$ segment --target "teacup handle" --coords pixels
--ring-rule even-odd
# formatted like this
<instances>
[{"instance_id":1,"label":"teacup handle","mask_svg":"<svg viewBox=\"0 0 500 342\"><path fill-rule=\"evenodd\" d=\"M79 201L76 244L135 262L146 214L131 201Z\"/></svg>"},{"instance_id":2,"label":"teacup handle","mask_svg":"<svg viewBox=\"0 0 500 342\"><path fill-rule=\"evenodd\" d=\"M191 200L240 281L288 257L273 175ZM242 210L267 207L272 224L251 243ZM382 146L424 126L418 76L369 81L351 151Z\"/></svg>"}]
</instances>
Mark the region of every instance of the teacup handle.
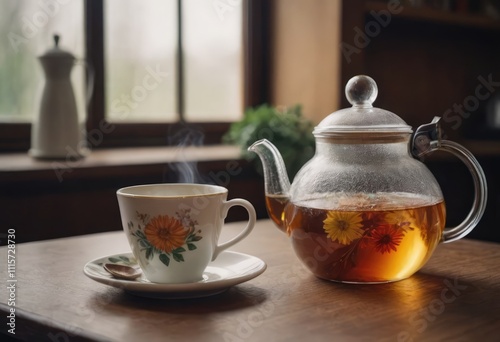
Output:
<instances>
[{"instance_id":1,"label":"teacup handle","mask_svg":"<svg viewBox=\"0 0 500 342\"><path fill-rule=\"evenodd\" d=\"M249 217L246 227L236 236L230 240L215 247L212 257L212 262L216 259L220 252L232 246L248 236L254 227L256 222L256 214L255 210L253 206L249 201L242 199L232 199L223 203L222 210L222 217L225 219L230 208L234 206L242 206L247 210Z\"/></svg>"},{"instance_id":2,"label":"teacup handle","mask_svg":"<svg viewBox=\"0 0 500 342\"><path fill-rule=\"evenodd\" d=\"M459 158L468 168L473 178L475 191L475 195L472 207L469 213L462 223L455 227L451 228L445 228L442 238L442 242L446 243L460 239L467 235L479 222L485 210L487 201L487 182L483 171L479 163L472 153L461 145L451 141L445 140L441 140L440 136L439 117L435 117L431 123L419 127L415 132L413 136L411 152L414 156L419 158L428 153L439 150L448 152Z\"/></svg>"}]
</instances>

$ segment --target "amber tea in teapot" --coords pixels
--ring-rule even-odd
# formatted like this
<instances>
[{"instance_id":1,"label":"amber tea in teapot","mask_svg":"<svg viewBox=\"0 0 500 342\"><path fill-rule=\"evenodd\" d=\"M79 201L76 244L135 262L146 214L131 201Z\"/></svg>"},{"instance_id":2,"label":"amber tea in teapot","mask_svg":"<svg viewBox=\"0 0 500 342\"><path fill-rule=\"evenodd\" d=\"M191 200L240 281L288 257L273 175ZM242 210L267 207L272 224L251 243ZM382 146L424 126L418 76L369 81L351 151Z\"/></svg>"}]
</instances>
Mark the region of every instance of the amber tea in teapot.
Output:
<instances>
[{"instance_id":1,"label":"amber tea in teapot","mask_svg":"<svg viewBox=\"0 0 500 342\"><path fill-rule=\"evenodd\" d=\"M288 196L272 195L266 195L266 206L269 217L278 228L284 232L287 231L284 220L285 211L285 207L289 202Z\"/></svg>"},{"instance_id":2,"label":"amber tea in teapot","mask_svg":"<svg viewBox=\"0 0 500 342\"><path fill-rule=\"evenodd\" d=\"M369 197L364 194L329 194L314 200L301 203L289 203L284 205L286 198L267 197L268 203L272 201L281 205L268 207L270 216L278 226L284 227L291 238L293 247L297 255L316 276L326 279L334 279L345 282L384 282L408 277L421 267L428 259L441 238L445 222L445 207L443 201L410 194L382 194Z\"/></svg>"},{"instance_id":3,"label":"amber tea in teapot","mask_svg":"<svg viewBox=\"0 0 500 342\"><path fill-rule=\"evenodd\" d=\"M461 145L441 138L441 130L438 117L414 130L406 122L394 113L373 106L378 90L375 81L367 76L362 75L351 78L346 86L346 97L353 106L331 113L314 128L316 147L315 156L303 166L290 184L283 159L275 146L265 139L256 142L248 149L258 154L263 164L267 212L277 227L288 234L297 257L318 277L333 281L355 283L377 283L401 280L410 276L421 268L430 257L439 243L448 243L464 237L477 225L485 210L487 198L486 179L481 167L473 155ZM454 227L445 227L446 214L443 194L437 181L420 159L427 154L438 150L451 153L467 165L473 179L475 191L472 208L462 223Z\"/></svg>"}]
</instances>

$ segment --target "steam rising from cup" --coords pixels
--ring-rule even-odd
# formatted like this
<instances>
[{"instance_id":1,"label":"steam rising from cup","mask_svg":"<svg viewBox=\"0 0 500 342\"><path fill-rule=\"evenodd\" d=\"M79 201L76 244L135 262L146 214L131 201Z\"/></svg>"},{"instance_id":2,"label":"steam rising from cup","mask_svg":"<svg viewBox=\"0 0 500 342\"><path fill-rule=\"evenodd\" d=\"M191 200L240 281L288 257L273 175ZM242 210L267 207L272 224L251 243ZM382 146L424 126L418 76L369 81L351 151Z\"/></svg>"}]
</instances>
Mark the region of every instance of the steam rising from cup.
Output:
<instances>
[{"instance_id":1,"label":"steam rising from cup","mask_svg":"<svg viewBox=\"0 0 500 342\"><path fill-rule=\"evenodd\" d=\"M203 146L204 138L204 133L192 126L190 126L182 122L181 124L175 125L169 130L168 138L169 146L177 146L177 155L176 162L172 162L168 164L169 168L175 172L173 176L170 172L164 177L167 182L184 183L191 183L206 184L213 183L200 175L197 165L197 160L189 161L185 154L185 149L188 147L198 147Z\"/></svg>"}]
</instances>

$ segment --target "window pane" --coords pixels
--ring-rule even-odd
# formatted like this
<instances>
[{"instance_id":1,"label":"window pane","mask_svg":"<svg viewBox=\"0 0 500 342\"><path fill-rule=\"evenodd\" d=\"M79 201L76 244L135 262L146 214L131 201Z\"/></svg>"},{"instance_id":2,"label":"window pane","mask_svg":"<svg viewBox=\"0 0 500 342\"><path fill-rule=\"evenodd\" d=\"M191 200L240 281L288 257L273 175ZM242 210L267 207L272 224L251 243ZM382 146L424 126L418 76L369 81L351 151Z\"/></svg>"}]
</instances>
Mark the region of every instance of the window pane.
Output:
<instances>
[{"instance_id":1,"label":"window pane","mask_svg":"<svg viewBox=\"0 0 500 342\"><path fill-rule=\"evenodd\" d=\"M53 37L54 33L61 35L60 46L80 59L84 57L83 12L83 0L64 1L0 0L0 34L2 38L0 48L0 122L31 122L39 111L40 101L45 78L40 64L37 57L54 46ZM85 114L84 91L84 78L85 72L82 66L75 66L72 73L72 80L79 113L80 121L84 120Z\"/></svg>"},{"instance_id":2,"label":"window pane","mask_svg":"<svg viewBox=\"0 0 500 342\"><path fill-rule=\"evenodd\" d=\"M183 0L183 42L185 85L185 118L190 121L233 121L241 118L243 109L242 34L242 1Z\"/></svg>"},{"instance_id":3,"label":"window pane","mask_svg":"<svg viewBox=\"0 0 500 342\"><path fill-rule=\"evenodd\" d=\"M176 121L178 117L176 113L175 94L176 74L175 67L177 27L177 11L176 0L151 0L106 0L105 5L105 68L107 117L113 121Z\"/></svg>"}]
</instances>

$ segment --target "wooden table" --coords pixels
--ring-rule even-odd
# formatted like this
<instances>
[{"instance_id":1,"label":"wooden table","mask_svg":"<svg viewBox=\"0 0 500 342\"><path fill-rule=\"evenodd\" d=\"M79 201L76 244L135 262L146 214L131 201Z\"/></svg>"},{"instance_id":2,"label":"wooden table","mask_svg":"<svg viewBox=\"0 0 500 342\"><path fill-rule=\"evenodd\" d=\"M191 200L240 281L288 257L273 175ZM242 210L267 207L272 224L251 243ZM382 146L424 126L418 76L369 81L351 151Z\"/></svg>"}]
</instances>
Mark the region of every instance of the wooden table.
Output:
<instances>
[{"instance_id":1,"label":"wooden table","mask_svg":"<svg viewBox=\"0 0 500 342\"><path fill-rule=\"evenodd\" d=\"M83 267L87 261L110 254L130 251L122 231L16 245L15 337L28 340L41 341L306 341L468 341L498 341L500 337L500 245L464 239L454 243L439 246L432 258L422 270L409 279L389 284L371 285L353 285L333 283L317 279L306 270L295 256L286 236L273 227L270 221L259 221L252 235L233 249L257 256L268 264L268 269L260 276L246 283L240 284L221 294L199 299L169 300L147 299L130 295L121 290L95 282L83 275ZM0 309L3 320L1 334L8 334L7 315L9 314L7 280L7 246L0 249L2 267ZM240 222L227 225L226 233L232 233L242 226Z\"/></svg>"}]
</instances>

